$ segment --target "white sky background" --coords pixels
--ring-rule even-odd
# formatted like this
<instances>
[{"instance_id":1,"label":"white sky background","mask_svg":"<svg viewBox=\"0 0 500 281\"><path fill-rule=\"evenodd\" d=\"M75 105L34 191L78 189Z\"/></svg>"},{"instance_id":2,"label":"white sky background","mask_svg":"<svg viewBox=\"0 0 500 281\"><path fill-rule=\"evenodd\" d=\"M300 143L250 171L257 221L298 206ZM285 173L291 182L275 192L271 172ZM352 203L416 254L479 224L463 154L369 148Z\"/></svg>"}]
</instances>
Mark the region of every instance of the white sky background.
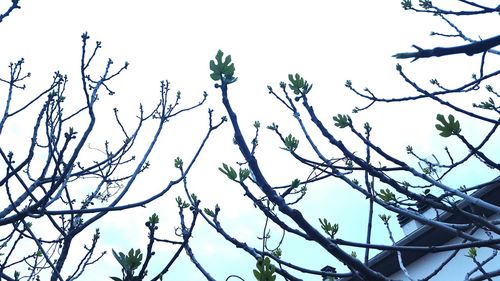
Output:
<instances>
[{"instance_id":1,"label":"white sky background","mask_svg":"<svg viewBox=\"0 0 500 281\"><path fill-rule=\"evenodd\" d=\"M209 94L208 106L215 109L215 121L224 114L219 94L209 76L208 61L214 57L218 49L232 55L239 81L230 88L230 97L248 139L253 137L252 122L259 119L263 126L257 155L273 184L287 184L298 175L306 175L307 171L300 170L288 156L281 150L275 136L264 128L272 122L278 123L283 133L293 132L302 139L298 151L309 151L294 119L267 93L267 84L279 91L279 81L286 81L288 74L298 72L314 85L310 99L319 115L326 121L338 113L349 114L354 106L363 107L366 103L350 94L343 85L348 78L360 90L367 87L381 96L412 95L413 91L402 83L395 70L396 61L390 56L398 52L409 51L412 44L430 48L443 41L428 37L430 30L446 32L450 30L435 17L403 11L399 1L312 1L146 1L21 1L22 10L17 10L0 25L0 74L6 76L8 63L22 57L26 60L25 69L32 73L24 95L33 95L48 85L53 71L58 70L69 75L68 100L81 98L79 70L82 31L88 31L92 41L101 40L103 46L94 66L95 74L99 74L108 57L112 58L118 68L125 60L131 63L130 68L111 83L117 95L102 97L102 117L110 113L112 107L118 107L122 116L129 114L131 127L140 102L150 107L158 101L159 80L168 79L171 83L172 95L178 90L182 91L184 105L198 101L204 90ZM231 163L242 160L232 142L231 127L227 124L215 133L189 177L190 189L200 197L204 207L213 207L217 202L222 206L221 221L234 235L259 247L255 238L264 223L236 185L230 183L216 170L221 162ZM410 144L424 157L436 152L444 157L444 145L462 152L451 139L440 138L434 128L436 113L453 113L429 103L419 102L396 106L376 105L369 112L351 115L359 129L366 120L374 127L373 141L406 160L405 146ZM174 157L180 156L186 161L191 158L206 129L207 106L169 123L152 159L152 169L142 176L124 201L130 202L156 192L178 174L172 169ZM113 214L99 222L102 235L101 250L140 248L145 251L147 230L143 224L154 211L160 215L160 237L173 239L173 226L179 223L173 197L182 194L179 185L170 195L143 209ZM330 186L317 186L302 203L312 221L321 216L341 224L340 238L363 241L366 218L364 207L351 208L366 201L336 182ZM209 272L219 281L231 274L238 274L251 281L254 263L247 255L220 239L215 232L200 223L192 243L194 253ZM451 58L431 59L411 64L401 61L407 73L425 83L432 78L455 85L478 70L478 57L455 56ZM335 260L320 260L317 249L309 245L297 244L287 235L285 242L292 246L284 249L284 257L320 268L327 264L342 268ZM109 253L100 263L94 266L83 276L84 280L119 274L118 264ZM200 280L201 276L184 256L165 277L169 280ZM482 183L496 176L482 169L474 171L475 177L464 176L449 182L454 185ZM171 257L173 247L160 247L153 259L152 275L155 267ZM119 145L121 139L114 139L106 123L96 129L101 141L92 144L99 146L105 138ZM484 129L465 120L460 119L465 134L473 139ZM478 23L475 29L468 25L472 35L492 36L494 27ZM387 236L380 225L376 228L375 242L387 243ZM350 145L349 133L333 129ZM353 150L365 151L362 145L353 142ZM82 234L80 239L90 240L90 234ZM273 240L281 234L273 231ZM363 251L357 250L358 256L363 258ZM401 235L395 224L394 231Z\"/></svg>"}]
</instances>

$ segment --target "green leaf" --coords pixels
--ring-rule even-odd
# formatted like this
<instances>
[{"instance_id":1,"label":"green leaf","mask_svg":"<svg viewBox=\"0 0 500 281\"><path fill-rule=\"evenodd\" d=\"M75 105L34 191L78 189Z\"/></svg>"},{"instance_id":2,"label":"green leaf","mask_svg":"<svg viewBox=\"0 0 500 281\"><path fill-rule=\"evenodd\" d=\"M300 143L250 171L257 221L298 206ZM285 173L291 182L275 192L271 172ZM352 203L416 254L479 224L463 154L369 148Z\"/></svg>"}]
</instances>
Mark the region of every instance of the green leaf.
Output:
<instances>
[{"instance_id":1,"label":"green leaf","mask_svg":"<svg viewBox=\"0 0 500 281\"><path fill-rule=\"evenodd\" d=\"M134 251L134 249L130 249L130 250L127 257L126 256L126 261L128 265L132 271L138 268L141 264L143 255L140 250L141 249L138 249Z\"/></svg>"},{"instance_id":2,"label":"green leaf","mask_svg":"<svg viewBox=\"0 0 500 281\"><path fill-rule=\"evenodd\" d=\"M130 249L127 256L123 253L122 252L116 253L113 249L112 251L113 255L118 262L119 262L123 269L127 274L133 274L133 271L139 267L141 263L142 259L142 254L139 249L138 249L134 251L134 249Z\"/></svg>"},{"instance_id":3,"label":"green leaf","mask_svg":"<svg viewBox=\"0 0 500 281\"><path fill-rule=\"evenodd\" d=\"M436 124L435 126L440 132L441 130L440 136L444 137L448 137L452 135L456 135L461 132L460 124L458 120L455 120L454 116L450 114L448 117L448 122L442 114L438 114L436 118L442 124Z\"/></svg>"},{"instance_id":4,"label":"green leaf","mask_svg":"<svg viewBox=\"0 0 500 281\"><path fill-rule=\"evenodd\" d=\"M422 7L422 8L427 10L433 7L432 1L428 0L419 0L419 6Z\"/></svg>"},{"instance_id":5,"label":"green leaf","mask_svg":"<svg viewBox=\"0 0 500 281\"><path fill-rule=\"evenodd\" d=\"M220 50L218 50L216 57L215 55L216 61L212 60L210 62L210 70L212 70L212 73L210 75L211 78L216 81L227 79L232 82L235 69L234 65L231 61L231 55L226 56L223 62L223 57L224 53Z\"/></svg>"},{"instance_id":6,"label":"green leaf","mask_svg":"<svg viewBox=\"0 0 500 281\"><path fill-rule=\"evenodd\" d=\"M336 223L332 225L325 217L322 221L321 217L319 220L322 228L325 232L327 234L333 239L334 237L337 233L339 229L339 225Z\"/></svg>"},{"instance_id":7,"label":"green leaf","mask_svg":"<svg viewBox=\"0 0 500 281\"><path fill-rule=\"evenodd\" d=\"M302 77L298 74L296 72L295 76L291 74L288 75L289 80L292 84L289 84L290 89L297 95L301 93L303 94L307 94L310 90L312 87L312 85L309 85L307 81ZM297 100L301 98L300 97L295 99Z\"/></svg>"},{"instance_id":8,"label":"green leaf","mask_svg":"<svg viewBox=\"0 0 500 281\"><path fill-rule=\"evenodd\" d=\"M231 167L224 163L223 164L223 168L218 168L221 172L225 174L228 178L232 180L236 180L237 176L238 176L235 170Z\"/></svg>"},{"instance_id":9,"label":"green leaf","mask_svg":"<svg viewBox=\"0 0 500 281\"><path fill-rule=\"evenodd\" d=\"M410 145L409 144L406 148L407 154L412 154L413 152L413 147Z\"/></svg>"},{"instance_id":10,"label":"green leaf","mask_svg":"<svg viewBox=\"0 0 500 281\"><path fill-rule=\"evenodd\" d=\"M264 260L262 258L258 259L257 263L256 264L256 269L253 270L254 277L259 281L273 281L276 279L275 270L275 266L270 263L270 261L269 257L265 257Z\"/></svg>"},{"instance_id":11,"label":"green leaf","mask_svg":"<svg viewBox=\"0 0 500 281\"><path fill-rule=\"evenodd\" d=\"M267 126L266 128L273 131L276 131L278 127L278 125L277 125L273 122L272 124Z\"/></svg>"},{"instance_id":12,"label":"green leaf","mask_svg":"<svg viewBox=\"0 0 500 281\"><path fill-rule=\"evenodd\" d=\"M468 249L468 254L465 256L472 258L472 259L476 258L477 254L477 249L474 247L472 247Z\"/></svg>"},{"instance_id":13,"label":"green leaf","mask_svg":"<svg viewBox=\"0 0 500 281\"><path fill-rule=\"evenodd\" d=\"M272 251L272 254L277 257L281 257L282 255L282 250L280 248L276 248L276 249Z\"/></svg>"},{"instance_id":14,"label":"green leaf","mask_svg":"<svg viewBox=\"0 0 500 281\"><path fill-rule=\"evenodd\" d=\"M379 198L385 202L387 203L392 201L396 201L396 197L394 193L387 188L385 190L383 189L380 190L380 193L378 193Z\"/></svg>"},{"instance_id":15,"label":"green leaf","mask_svg":"<svg viewBox=\"0 0 500 281\"><path fill-rule=\"evenodd\" d=\"M290 151L292 151L291 152L296 150L298 146L299 142L299 140L294 137L290 134L284 139L285 148L281 148Z\"/></svg>"},{"instance_id":16,"label":"green leaf","mask_svg":"<svg viewBox=\"0 0 500 281\"><path fill-rule=\"evenodd\" d=\"M386 225L388 223L391 217L390 215L380 214L379 217Z\"/></svg>"},{"instance_id":17,"label":"green leaf","mask_svg":"<svg viewBox=\"0 0 500 281\"><path fill-rule=\"evenodd\" d=\"M116 260L123 266L122 261L124 256L123 253L120 252L120 254L118 254L113 250L115 249L112 249L112 253Z\"/></svg>"},{"instance_id":18,"label":"green leaf","mask_svg":"<svg viewBox=\"0 0 500 281\"><path fill-rule=\"evenodd\" d=\"M174 164L175 168L181 168L183 165L183 160L179 157L178 157L174 160Z\"/></svg>"},{"instance_id":19,"label":"green leaf","mask_svg":"<svg viewBox=\"0 0 500 281\"><path fill-rule=\"evenodd\" d=\"M491 97L487 100L489 101L482 102L478 105L474 103L473 106L476 107L488 110L495 110L496 108L496 106L494 101Z\"/></svg>"},{"instance_id":20,"label":"green leaf","mask_svg":"<svg viewBox=\"0 0 500 281\"><path fill-rule=\"evenodd\" d=\"M198 199L196 194L192 193L191 196L192 201L193 201L196 206L198 205L200 201Z\"/></svg>"},{"instance_id":21,"label":"green leaf","mask_svg":"<svg viewBox=\"0 0 500 281\"><path fill-rule=\"evenodd\" d=\"M412 8L412 4L411 0L403 0L401 3L401 4L403 8L403 9L408 10Z\"/></svg>"},{"instance_id":22,"label":"green leaf","mask_svg":"<svg viewBox=\"0 0 500 281\"><path fill-rule=\"evenodd\" d=\"M250 170L246 168L242 169L240 167L239 173L239 177L241 182L243 182L250 174Z\"/></svg>"},{"instance_id":23,"label":"green leaf","mask_svg":"<svg viewBox=\"0 0 500 281\"><path fill-rule=\"evenodd\" d=\"M215 213L211 210L207 208L204 208L204 210L205 214L211 217L215 217Z\"/></svg>"},{"instance_id":24,"label":"green leaf","mask_svg":"<svg viewBox=\"0 0 500 281\"><path fill-rule=\"evenodd\" d=\"M183 200L182 199L179 195L178 197L175 198L177 199L175 199L177 203L179 208L187 208L191 205L190 204Z\"/></svg>"},{"instance_id":25,"label":"green leaf","mask_svg":"<svg viewBox=\"0 0 500 281\"><path fill-rule=\"evenodd\" d=\"M365 122L364 127L365 130L367 134L372 130L372 128L368 122Z\"/></svg>"},{"instance_id":26,"label":"green leaf","mask_svg":"<svg viewBox=\"0 0 500 281\"><path fill-rule=\"evenodd\" d=\"M254 269L253 272L255 278L257 278L255 279L259 281L262 280L261 277L261 273L257 270Z\"/></svg>"},{"instance_id":27,"label":"green leaf","mask_svg":"<svg viewBox=\"0 0 500 281\"><path fill-rule=\"evenodd\" d=\"M117 281L122 281L122 279L117 277L110 277L112 280Z\"/></svg>"},{"instance_id":28,"label":"green leaf","mask_svg":"<svg viewBox=\"0 0 500 281\"><path fill-rule=\"evenodd\" d=\"M338 115L333 117L334 122L335 121L334 125L340 128L344 128L349 126L351 124L351 120L349 116L347 115L338 114Z\"/></svg>"},{"instance_id":29,"label":"green leaf","mask_svg":"<svg viewBox=\"0 0 500 281\"><path fill-rule=\"evenodd\" d=\"M159 217L156 213L152 213L154 214L150 216L148 220L149 223L154 224L158 224L159 222Z\"/></svg>"}]
</instances>

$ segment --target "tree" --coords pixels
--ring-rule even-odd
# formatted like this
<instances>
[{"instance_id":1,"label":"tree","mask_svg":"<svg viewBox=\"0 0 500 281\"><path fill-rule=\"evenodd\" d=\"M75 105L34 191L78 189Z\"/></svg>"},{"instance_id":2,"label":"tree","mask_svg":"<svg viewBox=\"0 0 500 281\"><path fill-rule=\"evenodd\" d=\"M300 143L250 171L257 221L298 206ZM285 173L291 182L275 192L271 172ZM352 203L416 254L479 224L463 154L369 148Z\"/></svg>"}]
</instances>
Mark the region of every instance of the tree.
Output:
<instances>
[{"instance_id":1,"label":"tree","mask_svg":"<svg viewBox=\"0 0 500 281\"><path fill-rule=\"evenodd\" d=\"M491 85L481 86L500 73L496 71L485 74L484 69L487 54L499 55L492 48L500 44L499 36L480 41L474 41L468 37L448 19L447 15L498 13L499 8L490 8L466 1L460 1L478 11L448 11L435 6L429 1L420 1L420 8L414 8L410 1L402 1L404 9L425 13L432 13L442 18L458 34L445 34L433 33L433 35L459 37L472 43L457 47L444 48L440 47L428 50L417 47L417 52L396 54L395 58L422 58L463 53L469 55L482 53L480 75L474 75L471 80L456 88L451 88L442 85L435 78L430 81L437 89L428 90L415 82L403 71L403 67L398 64L396 69L403 79L414 88L418 95L388 99L380 98L366 88L365 93L358 91L349 80L344 86L370 102L366 107L353 109L353 113L367 110L378 101L392 103L409 102L424 98L431 99L462 114L466 118L473 118L491 125L491 129L477 145L471 144L463 133L459 121L451 114L446 117L438 113L436 128L442 137L456 137L469 151L465 156L453 157L447 149L448 163L435 157L431 160L418 156L411 146L407 146L407 153L415 157L419 164L417 168L392 156L383 149L382 145L371 141L372 128L368 122L364 124L363 130L358 129L349 115L333 116L334 125L341 129L349 129L366 147L365 156L359 156L351 146L339 140L327 122L319 118L308 100L313 85L298 74L288 76L288 83L280 82L280 94L268 85L269 92L295 117L302 130L303 141L290 134L285 137L276 124L268 126L282 142L284 148L299 162L312 170L311 177L305 180L296 179L282 190L270 184L259 164L255 151L258 141L259 124L255 123L256 134L252 140L245 139L236 112L232 109L229 96L230 87L236 80L230 55L223 60L223 53L219 52L211 63L211 78L219 82L215 86L221 90L223 103L227 111L235 134L234 138L244 160L239 179L234 168L224 165L222 172L244 189L247 197L274 223L286 232L320 244L326 251L346 265L353 274L364 280L386 280L386 278L366 265L369 256L371 229L374 203L389 211L409 217L425 225L451 232L464 239L463 243L454 246L450 251L462 248L471 248L479 242L488 244L495 257L499 233L494 221L483 218L482 211L464 210L457 207L457 203L463 200L477 207L497 214L500 210L498 206L470 196L467 188L457 189L444 184L445 176L474 156L478 158L487 168L497 172L500 166L493 156L483 153L482 149L495 133L500 121L498 117L499 109L494 100L500 97ZM366 243L360 246L366 249L364 263L343 250L340 245L350 245L346 241L334 238L340 226L331 223L325 218L319 220L323 231L319 230L314 221L307 220L298 209L291 206L305 194L304 185L331 177L337 178L369 199L369 218ZM459 214L467 218L467 224L449 225L438 220L431 220L408 208L424 202L439 211ZM445 95L484 91L490 96L487 100L468 108L459 107L444 99ZM257 258L267 256L273 258L280 267L276 271L289 280L298 280L283 267L297 269L283 261L276 253L243 247L245 244L228 239L238 247L242 247ZM330 157L311 135L311 130L319 130L324 138L339 151L338 156ZM298 144L305 141L316 153L314 158L297 153ZM472 237L478 227L492 234L486 241ZM364 172L364 185L355 179L358 170ZM218 232L224 233L215 216L212 222ZM387 225L390 216L380 215L382 222ZM373 153L384 162L372 163ZM250 183L259 186L258 192L251 191ZM305 125L304 118L312 120L312 128ZM398 175L399 171L408 173L405 179ZM286 223L282 216L291 219L294 224ZM481 264L476 262L479 269L486 276ZM439 193L438 198L429 196L433 192ZM409 251L404 247L396 248L397 251ZM245 175L249 173L253 175L250 182ZM299 110L299 101L306 117ZM346 276L341 274L331 274L338 277ZM407 176L412 176L411 183Z\"/></svg>"},{"instance_id":2,"label":"tree","mask_svg":"<svg viewBox=\"0 0 500 281\"><path fill-rule=\"evenodd\" d=\"M307 279L354 277L364 280L389 280L367 265L373 249L396 251L400 259L402 251L439 251L452 253L469 248L471 264L479 272L473 280L500 275L499 269L488 273L483 267L492 259L478 260L476 248L482 247L495 258L499 240L498 221L485 213L500 214L500 206L469 195L481 186L470 187L449 185L446 180L458 169L477 159L495 177L500 169L495 149L487 149L488 144L495 146L500 109L495 103L500 96L495 89L495 78L500 74L500 70L489 71L500 53L494 49L500 42L498 35L478 42L468 36L450 20L450 16L497 14L500 10L463 0L464 10L441 8L430 1L420 1L418 9L409 1L402 1L403 9L440 17L456 33L448 34L433 32L434 36L462 38L468 44L451 47L439 47L396 54L397 59L411 58L415 60L454 54L481 55L479 72L459 86L449 86L433 77L428 86L417 82L398 64L395 71L417 94L383 99L367 88L362 92L349 80L344 84L349 91L367 101L367 105L354 108L353 114L369 111L376 104L384 103L398 105L426 99L441 104L444 111L436 116L435 132L447 140L459 142L466 152L447 148L429 158L422 157L410 144L405 151L415 160L405 161L391 154L383 144L371 140L376 131L367 121L359 128L355 115L333 113L333 120L323 120L311 105L312 84L299 74L288 74L288 81L279 83L279 92L268 86L268 93L276 99L283 110L292 114L301 131L293 134L284 131L275 123L265 126L281 143L280 151L284 151L310 174L304 179L291 175L288 184L271 185L272 170L266 172L258 155L261 122L252 123L255 134L249 138L232 105L231 87L237 82L236 69L231 56L219 51L210 63L210 76L215 82L228 116L213 124L210 109L207 134L187 164L180 158L174 159L172 164L180 174L158 193L146 200L124 204L123 199L134 183L137 176L148 168L148 159L167 121L203 105L207 94L195 105L180 108L180 92L171 97L168 81L162 81L158 106L148 111L140 107L136 127L130 128L120 118L118 109L113 109L116 127L121 137L121 144L112 143L93 135L99 120L95 105L107 94L114 95L112 82L128 67L127 63L114 70L112 60L96 75L92 67L101 46L100 41L89 51L89 35L82 34L82 53L80 69L84 102L82 106L67 113L63 110L67 77L56 72L51 85L30 100L15 109L11 104L16 92L24 88L22 82L30 76L23 72L23 60L10 64L10 77L1 79L8 87L4 113L0 125L0 134L4 140L9 122L22 114L39 106L27 150L20 153L8 152L3 142L0 148L6 171L0 183L7 206L0 213L0 224L2 233L0 277L7 280L34 279L43 272L51 272L51 280L75 280L105 254L95 251L101 233L97 228L79 262L68 276L61 276L70 252L83 232L108 213L140 207L160 198L176 184L183 186L186 195L176 198L180 226L175 231L178 240L158 238L157 231L161 216L153 213L147 220L148 241L145 252L134 247L125 253L113 250L113 255L122 269L122 275L112 280L161 280L183 250L208 281L215 280L205 266L198 261L190 245L193 231L201 219L224 239L255 259L256 264L253 273L256 280L276 280L279 274L286 280L301 280L300 272L309 275ZM187 175L212 132L227 121L231 124L234 134L234 142L241 154L241 161L230 164L222 163L219 169L233 185L238 186L266 220L260 245L252 245L226 230L219 216L224 210L218 206L204 206L188 184ZM333 184L343 186L367 199L368 220L364 229L367 238L363 242L347 240L339 234L343 227L327 217L313 218L305 216L300 204L311 186ZM372 244L373 224L380 223L386 226L391 240L390 214L398 214L462 238L463 242L441 248L380 245ZM271 229L279 229L283 235L314 243L328 255L345 264L347 271L340 273L324 264L316 268L286 260L287 245L282 238L277 247L269 246ZM159 272L148 272L149 263L155 256L154 247L159 243L178 245L178 249L171 257L161 257L166 261ZM412 208L424 203L439 212L459 215L466 221L452 224L426 217ZM156 121L156 130L140 157L131 156L144 125ZM489 130L478 141L472 142L463 120L489 125ZM472 95L476 101L471 107L455 102L456 93ZM345 250L345 245L360 248L364 255L363 260ZM344 141L338 138L340 130L349 130L356 140ZM37 233L41 224L50 225L51 233L43 236ZM0 21L18 7L18 1L12 1L12 6L0 16ZM85 146L94 138L105 143L96 149ZM489 234L488 239L480 239L473 235L479 228ZM27 252L23 244L36 245L36 251ZM28 264L29 271L18 271L19 264ZM301 152L302 146L308 146L313 153ZM385 211L379 215L380 221L376 220L377 207ZM436 264L436 273L445 266ZM90 191L77 187L92 186ZM228 278L244 279L231 274ZM408 273L408 278L421 278ZM407 271L400 260L401 270Z\"/></svg>"},{"instance_id":3,"label":"tree","mask_svg":"<svg viewBox=\"0 0 500 281\"><path fill-rule=\"evenodd\" d=\"M24 82L32 76L24 71L24 58L10 64L8 76L0 78L0 82L7 85L6 98L0 123L2 168L4 172L0 181L2 188L2 208L0 212L1 244L0 280L39 280L41 272L49 272L52 280L74 280L80 277L85 270L101 259L105 252L96 252L96 246L101 236L98 227L92 236L84 236L84 231L108 213L144 206L161 197L174 186L182 183L209 137L224 121L212 123L212 113L209 109L209 122L205 137L194 151L194 157L185 163L181 158L172 159L171 165L179 169L179 175L174 177L158 192L147 199L123 204L123 199L135 182L138 175L149 168L148 158L168 122L203 105L207 96L205 92L196 104L184 107L181 103L181 92L171 93L168 81L161 81L157 105L149 109L139 106L132 126L122 120L123 116L116 107L111 109L113 119L107 120L95 110L105 97L115 95L113 81L129 67L127 62L118 68L110 58L103 68L94 67L102 44L98 41L90 48L89 35L85 32L82 36L81 75L81 98L66 95L68 77L60 72L55 72L49 85L27 101L19 97L19 92L25 89ZM146 224L150 231L151 242L138 276L133 276L133 271L139 267L141 254L139 250L131 251L127 257L112 251L124 269L124 280L142 280L146 274L146 268L153 253L151 249L156 225L159 221L158 216L152 215ZM80 247L83 239L88 239L79 261L65 277L62 271L75 247ZM140 138L151 123L154 129L145 146L136 149L136 142L144 143ZM0 16L0 21L18 7L19 1L12 1L12 6ZM36 119L21 123L16 118L21 119L31 112L36 112ZM78 108L65 107L69 98L81 101ZM103 134L100 126L106 126L107 134ZM22 131L12 133L12 127L16 127ZM170 243L186 245L181 242L165 241ZM185 241L190 237L186 232ZM154 281L161 277L160 272ZM171 264L166 264L166 271Z\"/></svg>"}]
</instances>

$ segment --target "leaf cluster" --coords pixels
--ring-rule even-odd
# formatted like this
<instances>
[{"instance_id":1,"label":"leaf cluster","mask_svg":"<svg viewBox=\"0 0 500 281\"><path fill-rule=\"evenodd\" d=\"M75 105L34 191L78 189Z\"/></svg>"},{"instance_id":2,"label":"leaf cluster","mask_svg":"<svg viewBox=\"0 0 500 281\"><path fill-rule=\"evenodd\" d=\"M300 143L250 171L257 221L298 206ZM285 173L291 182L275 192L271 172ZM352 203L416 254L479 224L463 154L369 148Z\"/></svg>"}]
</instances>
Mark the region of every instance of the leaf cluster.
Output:
<instances>
[{"instance_id":1,"label":"leaf cluster","mask_svg":"<svg viewBox=\"0 0 500 281\"><path fill-rule=\"evenodd\" d=\"M488 110L495 110L496 108L496 106L494 101L491 97L487 100L489 101L481 102L479 105L474 103L473 106L476 107Z\"/></svg>"},{"instance_id":2,"label":"leaf cluster","mask_svg":"<svg viewBox=\"0 0 500 281\"><path fill-rule=\"evenodd\" d=\"M133 276L135 270L141 265L143 256L139 248L135 250L131 248L127 255L121 252L117 254L113 249L112 251L113 255L118 262L119 262L126 277L128 278ZM128 279L123 279L116 277L109 277L113 280L116 281L121 281L126 280Z\"/></svg>"},{"instance_id":3,"label":"leaf cluster","mask_svg":"<svg viewBox=\"0 0 500 281\"><path fill-rule=\"evenodd\" d=\"M426 10L427 10L433 7L432 1L428 0L419 0L419 6ZM402 6L404 10L408 10L413 8L412 1L410 0L403 0L401 3Z\"/></svg>"},{"instance_id":4,"label":"leaf cluster","mask_svg":"<svg viewBox=\"0 0 500 281\"><path fill-rule=\"evenodd\" d=\"M179 195L178 197L175 198L177 199L175 199L178 206L178 207L183 209L186 208L190 207L190 204L187 202L183 200L182 199Z\"/></svg>"},{"instance_id":5,"label":"leaf cluster","mask_svg":"<svg viewBox=\"0 0 500 281\"><path fill-rule=\"evenodd\" d=\"M239 175L240 181L244 182L243 181L250 175L250 170L246 168L242 169L240 167L239 171Z\"/></svg>"},{"instance_id":6,"label":"leaf cluster","mask_svg":"<svg viewBox=\"0 0 500 281\"><path fill-rule=\"evenodd\" d=\"M272 124L267 126L266 128L273 131L276 131L278 127L278 125L277 125L273 122Z\"/></svg>"},{"instance_id":7,"label":"leaf cluster","mask_svg":"<svg viewBox=\"0 0 500 281\"><path fill-rule=\"evenodd\" d=\"M208 208L204 208L204 210L205 214L213 218L217 216L217 215L220 210L220 208L218 204L216 204L215 207L215 211L212 211L212 210Z\"/></svg>"},{"instance_id":8,"label":"leaf cluster","mask_svg":"<svg viewBox=\"0 0 500 281\"><path fill-rule=\"evenodd\" d=\"M412 9L412 4L411 0L403 0L401 3L402 6L404 10L407 10Z\"/></svg>"},{"instance_id":9,"label":"leaf cluster","mask_svg":"<svg viewBox=\"0 0 500 281\"><path fill-rule=\"evenodd\" d=\"M339 225L337 223L333 224L332 224L325 218L319 220L322 228L325 232L327 234L331 237L330 238L334 239L334 237L337 233L339 229Z\"/></svg>"},{"instance_id":10,"label":"leaf cluster","mask_svg":"<svg viewBox=\"0 0 500 281\"><path fill-rule=\"evenodd\" d=\"M389 221L391 217L390 215L380 214L379 217L384 223L385 224L387 224Z\"/></svg>"},{"instance_id":11,"label":"leaf cluster","mask_svg":"<svg viewBox=\"0 0 500 281\"><path fill-rule=\"evenodd\" d=\"M158 224L159 222L159 217L156 213L152 213L154 214L150 216L148 220L149 223L153 225Z\"/></svg>"},{"instance_id":12,"label":"leaf cluster","mask_svg":"<svg viewBox=\"0 0 500 281\"><path fill-rule=\"evenodd\" d=\"M307 94L310 90L312 87L306 80L297 73L296 72L295 76L291 74L287 75L290 82L289 86L292 91L297 95L301 94ZM297 101L301 98L299 97L298 97L294 99Z\"/></svg>"},{"instance_id":13,"label":"leaf cluster","mask_svg":"<svg viewBox=\"0 0 500 281\"><path fill-rule=\"evenodd\" d=\"M234 169L230 166L226 165L228 164L223 163L223 167L221 168L219 167L218 169L230 179L235 181L238 175Z\"/></svg>"},{"instance_id":14,"label":"leaf cluster","mask_svg":"<svg viewBox=\"0 0 500 281\"><path fill-rule=\"evenodd\" d=\"M265 257L264 259L261 258L257 261L256 265L256 269L253 270L254 277L259 281L275 281L276 279L275 270L275 266L270 263L270 261L269 257Z\"/></svg>"},{"instance_id":15,"label":"leaf cluster","mask_svg":"<svg viewBox=\"0 0 500 281\"><path fill-rule=\"evenodd\" d=\"M396 197L394 193L387 188L384 190L385 189L380 189L380 193L378 193L378 197L385 202L388 203L392 201L396 201Z\"/></svg>"},{"instance_id":16,"label":"leaf cluster","mask_svg":"<svg viewBox=\"0 0 500 281\"><path fill-rule=\"evenodd\" d=\"M476 247L472 247L468 249L468 254L466 255L465 256L473 259L477 257L477 251Z\"/></svg>"},{"instance_id":17,"label":"leaf cluster","mask_svg":"<svg viewBox=\"0 0 500 281\"><path fill-rule=\"evenodd\" d=\"M419 0L419 6L422 7L422 8L427 10L433 7L432 1L428 0Z\"/></svg>"}]
</instances>

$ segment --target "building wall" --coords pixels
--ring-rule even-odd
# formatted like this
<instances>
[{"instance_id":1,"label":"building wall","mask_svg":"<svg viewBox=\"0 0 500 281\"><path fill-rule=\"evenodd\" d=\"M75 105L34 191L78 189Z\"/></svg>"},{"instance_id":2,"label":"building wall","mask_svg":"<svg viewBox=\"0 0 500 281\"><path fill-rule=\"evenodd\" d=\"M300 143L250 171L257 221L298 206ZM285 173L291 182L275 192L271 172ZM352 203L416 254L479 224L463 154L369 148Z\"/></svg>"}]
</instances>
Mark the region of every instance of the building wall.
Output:
<instances>
[{"instance_id":1,"label":"building wall","mask_svg":"<svg viewBox=\"0 0 500 281\"><path fill-rule=\"evenodd\" d=\"M471 258L467 257L468 249L461 249L456 255L440 272L431 279L433 281L464 280L467 273L476 267ZM432 253L425 255L421 258L406 267L410 275L413 279L417 279L426 277L432 272L445 260L450 256L451 252L441 252L439 253ZM487 272L490 271L500 269L500 251L498 251L497 255L483 267ZM480 262L494 254L494 250L489 248L477 248L478 255L476 259ZM400 271L390 276L390 278L402 280L409 280L401 270ZM488 237L484 231L480 230L473 235L476 237L483 239L488 239ZM461 243L462 239L455 238L449 241L447 244L452 244ZM500 219L500 215L496 215L489 219ZM500 281L500 276L492 278L492 280ZM480 275L478 271L470 276L472 277ZM498 238L500 236L492 234L494 238Z\"/></svg>"}]
</instances>

